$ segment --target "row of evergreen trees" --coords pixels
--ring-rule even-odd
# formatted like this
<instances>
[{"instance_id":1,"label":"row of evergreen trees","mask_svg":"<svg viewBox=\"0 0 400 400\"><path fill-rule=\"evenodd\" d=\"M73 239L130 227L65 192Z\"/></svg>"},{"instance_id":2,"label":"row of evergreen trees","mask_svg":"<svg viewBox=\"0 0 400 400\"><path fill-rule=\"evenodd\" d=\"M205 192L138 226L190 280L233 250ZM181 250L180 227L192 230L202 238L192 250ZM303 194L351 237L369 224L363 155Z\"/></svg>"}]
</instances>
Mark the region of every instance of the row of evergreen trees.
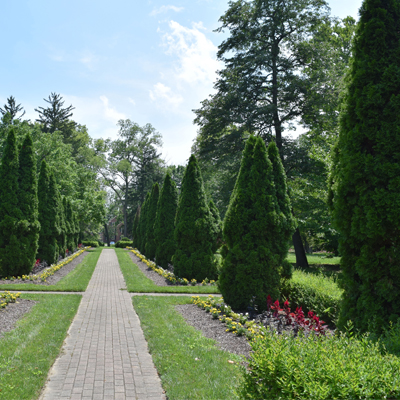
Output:
<instances>
[{"instance_id":1,"label":"row of evergreen trees","mask_svg":"<svg viewBox=\"0 0 400 400\"><path fill-rule=\"evenodd\" d=\"M218 275L215 253L223 243L222 253L223 258L219 279L219 285L225 300L235 309L245 309L253 300L262 308L268 294L278 299L282 279L291 278L291 266L286 260L290 238L295 228L291 212L290 202L287 192L286 179L279 153L275 143L271 143L267 149L263 140L252 136L248 140L243 155L241 167L224 222L222 235L222 225L218 211L212 200L207 203L200 169L195 156L191 156L183 178L179 201L174 181L167 175L160 194L158 183L153 188L136 214L134 224L134 245L148 258L165 268L172 261L177 276L200 281L206 278L216 279Z\"/></svg>"},{"instance_id":2,"label":"row of evergreen trees","mask_svg":"<svg viewBox=\"0 0 400 400\"><path fill-rule=\"evenodd\" d=\"M60 255L64 257L67 249L72 250L77 247L79 232L79 226L70 201L60 196L53 173L49 171L45 160L42 161L39 177L37 180L36 164L32 140L28 132L20 148L17 146L14 128L10 128L0 167L0 275L4 277L28 274L32 269L37 258L50 264L55 263Z\"/></svg>"}]
</instances>

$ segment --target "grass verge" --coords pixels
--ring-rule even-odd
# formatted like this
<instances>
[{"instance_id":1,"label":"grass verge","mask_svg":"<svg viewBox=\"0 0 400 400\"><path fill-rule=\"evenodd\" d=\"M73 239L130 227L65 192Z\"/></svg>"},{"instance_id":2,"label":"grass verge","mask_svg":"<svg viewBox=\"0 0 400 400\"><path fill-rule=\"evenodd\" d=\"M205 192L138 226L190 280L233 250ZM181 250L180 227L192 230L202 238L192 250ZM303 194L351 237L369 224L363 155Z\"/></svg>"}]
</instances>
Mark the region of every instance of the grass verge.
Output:
<instances>
[{"instance_id":1,"label":"grass verge","mask_svg":"<svg viewBox=\"0 0 400 400\"><path fill-rule=\"evenodd\" d=\"M80 295L64 295L22 294L21 298L38 301L27 315L18 321L15 329L4 334L0 341L0 399L14 400L37 399L47 377L49 369L58 355L70 324L78 308L81 299Z\"/></svg>"},{"instance_id":2,"label":"grass verge","mask_svg":"<svg viewBox=\"0 0 400 400\"><path fill-rule=\"evenodd\" d=\"M181 315L174 309L174 305L190 303L190 298L185 297L163 297L142 296L133 298L133 305L140 318L141 323L153 360L160 375L163 387L169 400L192 399L237 399L234 386L239 385L241 374L238 365L239 357L219 349L215 345L215 341L204 337L201 333L186 323ZM235 364L228 363L235 360Z\"/></svg>"},{"instance_id":3,"label":"grass verge","mask_svg":"<svg viewBox=\"0 0 400 400\"><path fill-rule=\"evenodd\" d=\"M219 293L217 286L158 286L150 279L145 276L136 264L134 264L127 251L119 248L115 248L121 270L124 276L128 292L151 293L151 292L162 293L197 293L212 294Z\"/></svg>"},{"instance_id":4,"label":"grass verge","mask_svg":"<svg viewBox=\"0 0 400 400\"><path fill-rule=\"evenodd\" d=\"M33 291L65 291L76 292L85 291L96 265L102 249L97 247L96 249L87 250L89 253L80 264L76 266L76 268L60 280L57 284L48 286L32 284L6 284L0 285L0 290L10 290Z\"/></svg>"}]
</instances>

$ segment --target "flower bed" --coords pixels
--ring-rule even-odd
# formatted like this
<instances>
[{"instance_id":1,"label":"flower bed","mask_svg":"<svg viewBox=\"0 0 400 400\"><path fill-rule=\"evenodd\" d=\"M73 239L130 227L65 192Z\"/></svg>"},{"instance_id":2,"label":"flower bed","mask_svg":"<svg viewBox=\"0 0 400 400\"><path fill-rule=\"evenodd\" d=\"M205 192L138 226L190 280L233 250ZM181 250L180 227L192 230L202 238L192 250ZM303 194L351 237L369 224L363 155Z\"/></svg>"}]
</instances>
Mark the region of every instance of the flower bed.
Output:
<instances>
[{"instance_id":1,"label":"flower bed","mask_svg":"<svg viewBox=\"0 0 400 400\"><path fill-rule=\"evenodd\" d=\"M144 256L136 249L130 248L132 247L127 247L127 249L137 256L141 261L154 271L168 280L170 284L177 285L182 285L186 286L190 285L194 286L200 283L202 286L206 286L208 285L212 286L216 285L216 281L212 280L204 279L201 283L196 281L195 279L189 280L185 278L180 278L175 276L173 272L165 270L161 267L157 266L154 262L147 260L145 256Z\"/></svg>"},{"instance_id":2,"label":"flower bed","mask_svg":"<svg viewBox=\"0 0 400 400\"><path fill-rule=\"evenodd\" d=\"M17 298L21 297L20 296L20 293L12 293L8 291L4 291L6 292L0 294L0 309L6 307L8 303L15 303Z\"/></svg>"},{"instance_id":3,"label":"flower bed","mask_svg":"<svg viewBox=\"0 0 400 400\"><path fill-rule=\"evenodd\" d=\"M88 247L79 250L70 256L64 259L56 265L52 265L42 273L38 275L34 274L24 275L16 277L14 276L9 278L5 277L4 280L15 281L15 280L30 281L38 281L46 282L47 278L55 274L55 272L61 269L61 268L69 263L84 252Z\"/></svg>"}]
</instances>

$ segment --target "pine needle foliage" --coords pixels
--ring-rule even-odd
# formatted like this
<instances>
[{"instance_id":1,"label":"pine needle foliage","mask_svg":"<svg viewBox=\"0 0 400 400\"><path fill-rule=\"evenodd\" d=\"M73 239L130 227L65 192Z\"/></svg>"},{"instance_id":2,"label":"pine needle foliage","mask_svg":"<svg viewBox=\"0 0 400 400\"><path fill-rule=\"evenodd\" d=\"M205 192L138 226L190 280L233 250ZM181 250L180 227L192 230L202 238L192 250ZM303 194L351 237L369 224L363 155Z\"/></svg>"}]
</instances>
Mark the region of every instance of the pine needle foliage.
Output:
<instances>
[{"instance_id":1,"label":"pine needle foliage","mask_svg":"<svg viewBox=\"0 0 400 400\"><path fill-rule=\"evenodd\" d=\"M139 223L139 230L138 241L139 239L138 247L139 251L143 254L145 253L146 239L147 216L148 207L149 207L150 198L150 194L149 191L146 195L145 200L142 205L141 209L141 213Z\"/></svg>"},{"instance_id":2,"label":"pine needle foliage","mask_svg":"<svg viewBox=\"0 0 400 400\"><path fill-rule=\"evenodd\" d=\"M58 254L56 238L56 225L57 205L52 196L50 189L51 174L48 169L47 163L44 159L41 164L38 185L38 204L40 228L38 252L37 257L42 261L46 261L49 265L55 263Z\"/></svg>"},{"instance_id":3,"label":"pine needle foliage","mask_svg":"<svg viewBox=\"0 0 400 400\"><path fill-rule=\"evenodd\" d=\"M181 193L179 199L175 223L175 232L176 250L173 258L174 272L177 276L191 280L195 279L200 282L206 278L211 279L216 279L217 273L213 250L213 218L206 199L200 168L195 156L191 154L182 182Z\"/></svg>"},{"instance_id":4,"label":"pine needle foliage","mask_svg":"<svg viewBox=\"0 0 400 400\"><path fill-rule=\"evenodd\" d=\"M18 151L16 143L15 129L11 128L8 133L5 147L0 168L0 261L1 275L6 276L11 276L18 272L21 265L21 261L18 256L20 249L18 230L19 222L21 219L22 215L18 205Z\"/></svg>"},{"instance_id":5,"label":"pine needle foliage","mask_svg":"<svg viewBox=\"0 0 400 400\"><path fill-rule=\"evenodd\" d=\"M353 59L348 77L348 87L341 119L340 134L334 153L333 167L330 179L330 202L336 227L341 232L340 248L343 277L342 283L344 291L339 326L343 328L348 320L352 320L356 328L361 331L374 330L379 331L391 321L395 322L400 316L400 131L400 2L396 0L364 0L360 10L360 18L354 42Z\"/></svg>"},{"instance_id":6,"label":"pine needle foliage","mask_svg":"<svg viewBox=\"0 0 400 400\"><path fill-rule=\"evenodd\" d=\"M33 143L29 132L23 142L19 154L18 191L18 203L22 219L19 223L19 237L20 247L18 255L21 260L20 268L14 274L19 276L30 273L35 263L38 246L40 228L40 224L38 220L38 203L36 161L33 149Z\"/></svg>"},{"instance_id":7,"label":"pine needle foliage","mask_svg":"<svg viewBox=\"0 0 400 400\"><path fill-rule=\"evenodd\" d=\"M159 187L158 183L155 183L152 188L151 192L147 217L146 236L146 241L145 254L148 259L154 260L156 252L156 246L154 230L154 226L156 218L157 212L157 206L159 198Z\"/></svg>"},{"instance_id":8,"label":"pine needle foliage","mask_svg":"<svg viewBox=\"0 0 400 400\"><path fill-rule=\"evenodd\" d=\"M159 265L163 268L167 268L172 259L176 246L174 237L175 219L178 201L178 194L175 182L172 179L169 173L167 173L161 191L157 207L157 214L154 229L156 248L156 253L155 257L157 265Z\"/></svg>"},{"instance_id":9,"label":"pine needle foliage","mask_svg":"<svg viewBox=\"0 0 400 400\"><path fill-rule=\"evenodd\" d=\"M269 294L274 299L280 298L280 290L282 261L280 245L286 248L287 244L282 242L283 235L281 223L281 216L276 195L273 166L268 156L264 141L258 137L251 136L247 141L242 157L241 166L223 225L223 233L226 244L222 250L223 258L219 283L220 289L225 301L233 308L239 310L244 310L253 302L262 310L266 308L266 299Z\"/></svg>"},{"instance_id":10,"label":"pine needle foliage","mask_svg":"<svg viewBox=\"0 0 400 400\"><path fill-rule=\"evenodd\" d=\"M138 206L134 219L132 232L133 236L133 246L134 248L138 248L138 246L139 238L138 240L139 234L139 230L140 212L140 206Z\"/></svg>"}]
</instances>

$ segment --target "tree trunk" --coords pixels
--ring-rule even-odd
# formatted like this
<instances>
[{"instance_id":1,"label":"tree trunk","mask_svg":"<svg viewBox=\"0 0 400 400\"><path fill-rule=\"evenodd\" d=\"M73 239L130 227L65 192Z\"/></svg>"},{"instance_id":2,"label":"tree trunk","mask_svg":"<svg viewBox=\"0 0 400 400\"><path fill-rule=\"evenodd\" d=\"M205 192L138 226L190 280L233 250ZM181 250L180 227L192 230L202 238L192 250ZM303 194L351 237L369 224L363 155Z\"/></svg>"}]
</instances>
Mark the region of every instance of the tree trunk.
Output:
<instances>
[{"instance_id":1,"label":"tree trunk","mask_svg":"<svg viewBox=\"0 0 400 400\"><path fill-rule=\"evenodd\" d=\"M106 223L104 223L105 236L108 247L110 247L110 239L108 229L108 227Z\"/></svg>"},{"instance_id":2,"label":"tree trunk","mask_svg":"<svg viewBox=\"0 0 400 400\"><path fill-rule=\"evenodd\" d=\"M294 247L296 256L296 263L297 267L306 268L310 267L309 266L308 262L304 248L299 229L297 227L292 237Z\"/></svg>"}]
</instances>

